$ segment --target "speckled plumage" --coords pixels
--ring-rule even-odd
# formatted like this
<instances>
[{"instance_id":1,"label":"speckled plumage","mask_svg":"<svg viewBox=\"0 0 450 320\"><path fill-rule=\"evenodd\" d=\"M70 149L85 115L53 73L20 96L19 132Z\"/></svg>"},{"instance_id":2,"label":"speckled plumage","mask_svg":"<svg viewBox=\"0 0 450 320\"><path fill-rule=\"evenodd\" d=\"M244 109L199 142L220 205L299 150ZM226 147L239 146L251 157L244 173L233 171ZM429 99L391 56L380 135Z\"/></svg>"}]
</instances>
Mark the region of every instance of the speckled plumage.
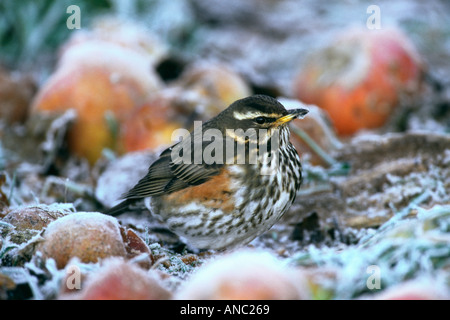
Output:
<instances>
[{"instance_id":1,"label":"speckled plumage","mask_svg":"<svg viewBox=\"0 0 450 320\"><path fill-rule=\"evenodd\" d=\"M236 154L230 163L223 150L224 157L222 163L188 163L174 160L172 152L177 144L163 152L158 160L151 165L147 175L124 196L126 200L106 213L114 215L121 214L130 202L145 198L146 205L154 216L165 223L171 230L192 246L201 249L223 249L247 243L266 231L282 217L294 200L302 180L300 159L295 149L289 141L289 129L286 124L296 117L305 115L308 111L303 108L288 112L277 100L266 96L256 95L237 101L214 118L203 124L202 130L217 129L223 134L222 139L233 137L234 148L243 145L246 152L244 158L238 159L240 154ZM261 151L258 143L252 150L252 139L257 137L261 141L268 141L266 149L269 155L277 157L274 165L265 164L262 157L267 154ZM238 128L259 130L258 136L241 138L228 134L227 129L240 129ZM249 162L250 152L255 152L259 155L257 163ZM186 139L177 145L190 143L193 147L196 138L192 132L190 142ZM270 137L274 138L279 136L272 151ZM201 141L200 146L203 150L211 141ZM223 149L227 146L224 142Z\"/></svg>"}]
</instances>

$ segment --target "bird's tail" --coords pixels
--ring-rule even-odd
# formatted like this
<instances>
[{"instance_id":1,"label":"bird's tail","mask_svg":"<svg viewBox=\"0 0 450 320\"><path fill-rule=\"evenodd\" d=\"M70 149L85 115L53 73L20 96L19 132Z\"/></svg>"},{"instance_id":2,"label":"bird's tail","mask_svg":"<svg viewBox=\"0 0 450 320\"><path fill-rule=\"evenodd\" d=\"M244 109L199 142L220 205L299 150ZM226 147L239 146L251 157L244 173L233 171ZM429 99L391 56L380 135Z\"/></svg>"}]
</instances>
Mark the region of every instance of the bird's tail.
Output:
<instances>
[{"instance_id":1,"label":"bird's tail","mask_svg":"<svg viewBox=\"0 0 450 320\"><path fill-rule=\"evenodd\" d=\"M113 216L117 216L125 212L131 211L130 210L130 205L134 202L129 199L126 199L117 205L103 212L105 214Z\"/></svg>"}]
</instances>

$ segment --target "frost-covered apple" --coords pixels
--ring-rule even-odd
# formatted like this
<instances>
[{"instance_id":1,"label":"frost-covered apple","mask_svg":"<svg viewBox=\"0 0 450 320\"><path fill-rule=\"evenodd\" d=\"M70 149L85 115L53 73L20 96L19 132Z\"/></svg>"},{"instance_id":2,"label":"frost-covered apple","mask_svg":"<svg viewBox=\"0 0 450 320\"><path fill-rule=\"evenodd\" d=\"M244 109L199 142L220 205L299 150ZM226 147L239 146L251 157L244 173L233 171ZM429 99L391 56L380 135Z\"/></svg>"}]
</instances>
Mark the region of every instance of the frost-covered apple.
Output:
<instances>
[{"instance_id":1,"label":"frost-covered apple","mask_svg":"<svg viewBox=\"0 0 450 320\"><path fill-rule=\"evenodd\" d=\"M344 32L335 41L325 48L313 53L305 62L295 79L294 88L294 95L300 100L306 103L315 104L327 111L339 135L350 135L361 129L370 129L382 126L399 104L403 95L416 93L422 81L423 65L417 51L407 37L397 29L383 29L381 30L352 30Z\"/></svg>"}]
</instances>

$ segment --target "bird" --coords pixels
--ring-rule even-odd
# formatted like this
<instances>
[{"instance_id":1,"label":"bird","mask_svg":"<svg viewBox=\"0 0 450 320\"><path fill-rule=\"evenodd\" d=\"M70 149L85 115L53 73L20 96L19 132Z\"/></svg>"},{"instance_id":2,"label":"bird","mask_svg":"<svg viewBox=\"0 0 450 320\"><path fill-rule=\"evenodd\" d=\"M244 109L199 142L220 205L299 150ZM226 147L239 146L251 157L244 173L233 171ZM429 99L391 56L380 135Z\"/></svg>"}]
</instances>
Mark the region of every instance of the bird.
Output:
<instances>
[{"instance_id":1,"label":"bird","mask_svg":"<svg viewBox=\"0 0 450 320\"><path fill-rule=\"evenodd\" d=\"M144 202L151 215L164 223L169 230L178 235L181 241L190 247L202 250L223 250L245 245L271 228L291 206L302 183L302 168L299 155L289 140L290 134L288 124L291 120L304 117L308 113L308 109L303 108L287 110L277 99L266 95L256 94L237 100L213 118L203 123L200 131L195 129L160 154L159 158L150 165L147 173L138 183L122 196L122 202L103 213L117 216L127 211L137 202Z\"/></svg>"}]
</instances>

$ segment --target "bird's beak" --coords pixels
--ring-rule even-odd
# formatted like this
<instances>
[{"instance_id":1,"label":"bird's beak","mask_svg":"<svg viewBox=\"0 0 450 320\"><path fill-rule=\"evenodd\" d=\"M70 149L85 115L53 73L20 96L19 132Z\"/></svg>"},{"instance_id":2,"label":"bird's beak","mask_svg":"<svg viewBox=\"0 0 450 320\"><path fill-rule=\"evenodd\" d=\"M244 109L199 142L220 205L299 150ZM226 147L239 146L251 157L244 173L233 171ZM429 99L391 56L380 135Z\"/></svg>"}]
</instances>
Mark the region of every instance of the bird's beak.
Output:
<instances>
[{"instance_id":1,"label":"bird's beak","mask_svg":"<svg viewBox=\"0 0 450 320\"><path fill-rule=\"evenodd\" d=\"M288 114L279 118L275 121L275 125L278 126L280 126L291 121L291 120L295 119L299 117L303 118L309 111L310 110L301 108L299 109L292 109L288 110Z\"/></svg>"}]
</instances>

